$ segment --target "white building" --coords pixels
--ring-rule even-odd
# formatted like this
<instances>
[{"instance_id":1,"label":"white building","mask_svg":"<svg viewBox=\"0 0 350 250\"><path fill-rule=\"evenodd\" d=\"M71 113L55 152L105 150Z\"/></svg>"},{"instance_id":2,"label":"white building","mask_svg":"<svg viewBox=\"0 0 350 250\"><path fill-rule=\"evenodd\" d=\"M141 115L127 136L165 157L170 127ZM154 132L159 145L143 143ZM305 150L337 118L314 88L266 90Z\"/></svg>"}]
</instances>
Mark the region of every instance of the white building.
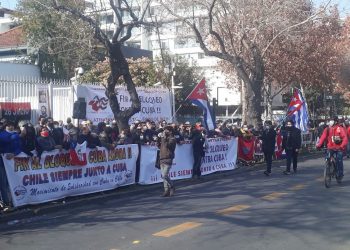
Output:
<instances>
[{"instance_id":1,"label":"white building","mask_svg":"<svg viewBox=\"0 0 350 250\"><path fill-rule=\"evenodd\" d=\"M17 26L17 24L13 17L13 11L4 8L0 8L0 79L10 78L17 77L21 76L30 78L31 77L40 77L40 70L37 65L32 65L29 59L28 55L29 51L28 47L27 42L23 34L22 26Z\"/></svg>"},{"instance_id":2,"label":"white building","mask_svg":"<svg viewBox=\"0 0 350 250\"><path fill-rule=\"evenodd\" d=\"M217 63L219 59L205 56L196 39L192 30L181 21L177 21L172 17L157 3L151 3L146 15L146 20L160 23L163 23L159 29L153 28L137 27L132 30L132 37L126 43L127 46L149 50L153 52L154 59L161 57L161 50L175 57L181 57L187 59L190 65L196 64L203 73L207 81L207 88L211 89L210 93L211 98L218 97L217 89L228 94L228 91L222 91L222 87L226 89L225 78L223 74L218 68ZM102 1L102 7L99 1L95 4L95 0L88 0L91 10L100 10L100 27L105 31L107 35L111 37L115 28L116 18L109 4L109 1ZM238 105L240 102L240 93L229 92L235 94L230 98L226 98L226 104L218 103L224 105ZM133 9L137 15L143 11L145 1L140 0L139 5L134 2ZM129 18L128 13L122 11L121 15L126 22ZM200 13L198 8L197 12Z\"/></svg>"},{"instance_id":3,"label":"white building","mask_svg":"<svg viewBox=\"0 0 350 250\"><path fill-rule=\"evenodd\" d=\"M0 33L2 33L9 30L15 26L12 14L13 14L13 11L5 8L2 8L0 5Z\"/></svg>"},{"instance_id":4,"label":"white building","mask_svg":"<svg viewBox=\"0 0 350 250\"><path fill-rule=\"evenodd\" d=\"M217 58L205 56L191 28L182 22L172 16L159 4L155 1L152 1L145 15L146 21L160 23L159 29L154 28L136 27L132 30L132 35L125 45L146 50L152 51L154 59L161 57L161 52L163 51L175 57L181 57L187 59L190 65L196 64L200 69L207 81L207 86L210 90L210 99L217 98L219 106L226 106L226 116L231 116L233 112L241 103L241 94L239 90L232 90L227 88L227 79L219 67ZM109 4L109 0L86 0L94 13L99 12L101 28L105 31L108 36L112 37L115 26L117 22L114 13ZM178 15L183 16L190 12L196 18L203 16L203 12L199 7L191 6L191 10L178 8L175 8ZM143 13L147 1L141 0L129 0L131 6L137 16ZM280 107L285 105L282 102L282 95L277 95L273 102L273 107ZM128 12L121 10L121 15L125 23L130 19ZM228 106L236 107L229 112ZM229 85L241 85L237 82ZM263 102L262 105L267 105Z\"/></svg>"}]
</instances>

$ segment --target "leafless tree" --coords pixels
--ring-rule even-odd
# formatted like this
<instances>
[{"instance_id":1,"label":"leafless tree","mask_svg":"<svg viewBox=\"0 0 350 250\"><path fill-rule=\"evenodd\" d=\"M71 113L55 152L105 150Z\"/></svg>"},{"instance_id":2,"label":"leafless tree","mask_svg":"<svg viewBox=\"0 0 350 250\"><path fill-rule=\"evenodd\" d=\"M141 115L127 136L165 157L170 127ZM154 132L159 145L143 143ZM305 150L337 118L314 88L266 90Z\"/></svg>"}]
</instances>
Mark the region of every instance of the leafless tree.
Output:
<instances>
[{"instance_id":1,"label":"leafless tree","mask_svg":"<svg viewBox=\"0 0 350 250\"><path fill-rule=\"evenodd\" d=\"M319 12L313 13L312 10L311 2L306 0L243 0L239 1L233 0L176 1L176 3L166 0L160 0L163 7L176 18L183 21L191 28L199 43L201 48L207 56L211 56L216 57L227 62L242 82L242 106L243 120L248 123L255 124L261 122L263 94L263 89L265 77L265 57L271 47L274 43L276 39L287 39L291 36L296 35L297 29L318 16Z\"/></svg>"},{"instance_id":2,"label":"leafless tree","mask_svg":"<svg viewBox=\"0 0 350 250\"><path fill-rule=\"evenodd\" d=\"M143 26L153 25L146 21L146 13L151 1L149 0L139 2L123 0L96 1L83 12L77 9L68 7L64 4L64 1L57 0L53 0L49 7L59 12L77 17L89 25L93 30L94 36L105 48L109 62L111 71L106 84L106 96L108 97L110 106L118 125L119 129L123 129L128 127L129 118L141 110L141 106L132 77L129 70L129 66L125 57L122 52L122 45L131 38L133 29ZM116 95L115 88L118 81L121 77L123 78L132 103L131 107L122 111ZM116 20L113 26L113 34L111 38L108 35L101 27L98 18L101 14L111 9Z\"/></svg>"}]
</instances>

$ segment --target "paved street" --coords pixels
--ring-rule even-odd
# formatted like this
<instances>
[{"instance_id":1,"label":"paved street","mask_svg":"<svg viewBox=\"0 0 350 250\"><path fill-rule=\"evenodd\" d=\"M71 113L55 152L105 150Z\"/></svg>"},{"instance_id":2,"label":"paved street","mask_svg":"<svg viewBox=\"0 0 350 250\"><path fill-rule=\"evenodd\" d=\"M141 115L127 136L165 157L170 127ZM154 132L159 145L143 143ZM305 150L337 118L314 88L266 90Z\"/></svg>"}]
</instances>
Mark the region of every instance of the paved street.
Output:
<instances>
[{"instance_id":1,"label":"paved street","mask_svg":"<svg viewBox=\"0 0 350 250\"><path fill-rule=\"evenodd\" d=\"M124 250L128 249L159 250L187 249L196 250L242 249L295 250L313 249L324 250L350 250L350 161L345 161L345 177L341 187L333 181L330 189L325 188L321 179L323 172L323 159L308 159L300 163L300 170L297 175L282 176L283 168L277 167L284 163L276 163L272 177L265 177L262 170L224 176L220 178L210 178L202 182L183 182L178 186L175 197L169 198L158 197L162 190L151 190L130 197L126 195L113 199L99 199L98 202L85 201L72 208L64 207L54 212L22 220L15 225L0 224L0 249L31 249L35 250L46 249L61 249Z\"/></svg>"}]
</instances>

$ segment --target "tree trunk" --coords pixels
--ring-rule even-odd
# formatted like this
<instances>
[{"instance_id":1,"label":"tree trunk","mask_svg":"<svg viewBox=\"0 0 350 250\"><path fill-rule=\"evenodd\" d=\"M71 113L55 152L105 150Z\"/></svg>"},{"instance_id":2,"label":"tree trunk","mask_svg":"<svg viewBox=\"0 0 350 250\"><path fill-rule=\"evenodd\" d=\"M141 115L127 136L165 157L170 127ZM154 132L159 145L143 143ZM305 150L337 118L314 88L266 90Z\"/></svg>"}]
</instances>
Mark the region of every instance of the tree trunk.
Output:
<instances>
[{"instance_id":1,"label":"tree trunk","mask_svg":"<svg viewBox=\"0 0 350 250\"><path fill-rule=\"evenodd\" d=\"M122 130L129 127L128 120L135 114L141 110L141 104L134 84L130 73L128 64L121 50L121 44L118 42L116 42L111 44L109 51L109 58L110 62L111 74L108 79L108 84L106 90L106 96L108 97L110 106L113 113L118 126L119 130ZM129 94L131 102L132 102L131 107L121 111L117 96L116 95L115 88L118 80L122 75L126 85L126 87Z\"/></svg>"},{"instance_id":2,"label":"tree trunk","mask_svg":"<svg viewBox=\"0 0 350 250\"><path fill-rule=\"evenodd\" d=\"M242 96L242 114L243 122L247 123L247 124L256 126L262 123L262 119L261 118L263 111L261 104L263 99L262 90L264 79L264 75L265 71L263 58L259 49L256 45L250 43L250 41L246 39L243 43L247 50L251 53L253 62L253 67L248 74L247 68L243 67L242 64L237 64L232 61L235 68L239 76L243 82L242 89L244 94Z\"/></svg>"},{"instance_id":3,"label":"tree trunk","mask_svg":"<svg viewBox=\"0 0 350 250\"><path fill-rule=\"evenodd\" d=\"M273 117L272 107L273 103L272 86L271 82L268 82L265 87L266 87L266 91L265 91L266 96L265 100L266 104L265 103L266 111L266 115L265 119L268 120L272 121Z\"/></svg>"},{"instance_id":4,"label":"tree trunk","mask_svg":"<svg viewBox=\"0 0 350 250\"><path fill-rule=\"evenodd\" d=\"M254 81L256 82L250 83L243 82L242 87L242 118L243 122L248 124L251 125L257 126L262 120L261 121L262 109L261 104L262 100L261 85L260 81Z\"/></svg>"},{"instance_id":5,"label":"tree trunk","mask_svg":"<svg viewBox=\"0 0 350 250\"><path fill-rule=\"evenodd\" d=\"M273 99L274 98L271 97L267 98L267 118L265 118L271 121L273 120L273 110L272 112Z\"/></svg>"}]
</instances>

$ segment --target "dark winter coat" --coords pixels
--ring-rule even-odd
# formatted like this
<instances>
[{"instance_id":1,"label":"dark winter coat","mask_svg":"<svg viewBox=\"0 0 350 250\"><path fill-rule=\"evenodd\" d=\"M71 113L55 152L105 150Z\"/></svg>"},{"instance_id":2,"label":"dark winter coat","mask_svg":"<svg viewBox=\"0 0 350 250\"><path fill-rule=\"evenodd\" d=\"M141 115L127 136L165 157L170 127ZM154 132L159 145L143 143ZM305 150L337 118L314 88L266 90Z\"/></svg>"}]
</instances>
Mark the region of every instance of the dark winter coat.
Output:
<instances>
[{"instance_id":1,"label":"dark winter coat","mask_svg":"<svg viewBox=\"0 0 350 250\"><path fill-rule=\"evenodd\" d=\"M173 160L175 156L176 141L175 137L171 134L169 135L165 135L163 134L162 138L161 136L160 151L160 164L167 164L171 165Z\"/></svg>"},{"instance_id":2,"label":"dark winter coat","mask_svg":"<svg viewBox=\"0 0 350 250\"><path fill-rule=\"evenodd\" d=\"M56 145L54 140L53 137L50 136L46 137L39 136L37 139L37 148L38 156L41 157L42 152L45 151L50 151L54 150Z\"/></svg>"},{"instance_id":3,"label":"dark winter coat","mask_svg":"<svg viewBox=\"0 0 350 250\"><path fill-rule=\"evenodd\" d=\"M93 149L97 147L97 146L101 146L100 140L99 139L97 135L90 133L86 135L82 134L79 135L78 138L77 142L80 144L84 143L85 140L87 143L87 147L91 149Z\"/></svg>"},{"instance_id":4,"label":"dark winter coat","mask_svg":"<svg viewBox=\"0 0 350 250\"><path fill-rule=\"evenodd\" d=\"M35 129L32 125L27 124L23 126L26 128L26 134L21 139L22 147L22 151L28 155L33 157L33 153L30 151L34 151L36 148L36 133Z\"/></svg>"},{"instance_id":5,"label":"dark winter coat","mask_svg":"<svg viewBox=\"0 0 350 250\"><path fill-rule=\"evenodd\" d=\"M276 131L272 128L268 129L265 129L263 130L261 135L260 138L262 141L262 149L264 153L272 153L275 151L276 135Z\"/></svg>"},{"instance_id":6,"label":"dark winter coat","mask_svg":"<svg viewBox=\"0 0 350 250\"><path fill-rule=\"evenodd\" d=\"M192 136L192 140L193 154L195 156L204 156L205 154L205 139L200 131L194 131Z\"/></svg>"},{"instance_id":7,"label":"dark winter coat","mask_svg":"<svg viewBox=\"0 0 350 250\"><path fill-rule=\"evenodd\" d=\"M63 147L64 142L63 144L64 136L63 129L61 128L56 128L52 129L52 136L57 146L58 145L62 145Z\"/></svg>"},{"instance_id":8,"label":"dark winter coat","mask_svg":"<svg viewBox=\"0 0 350 250\"><path fill-rule=\"evenodd\" d=\"M293 127L288 128L287 126L283 134L282 147L285 150L293 150L300 149L301 147L301 130L293 126Z\"/></svg>"}]
</instances>

